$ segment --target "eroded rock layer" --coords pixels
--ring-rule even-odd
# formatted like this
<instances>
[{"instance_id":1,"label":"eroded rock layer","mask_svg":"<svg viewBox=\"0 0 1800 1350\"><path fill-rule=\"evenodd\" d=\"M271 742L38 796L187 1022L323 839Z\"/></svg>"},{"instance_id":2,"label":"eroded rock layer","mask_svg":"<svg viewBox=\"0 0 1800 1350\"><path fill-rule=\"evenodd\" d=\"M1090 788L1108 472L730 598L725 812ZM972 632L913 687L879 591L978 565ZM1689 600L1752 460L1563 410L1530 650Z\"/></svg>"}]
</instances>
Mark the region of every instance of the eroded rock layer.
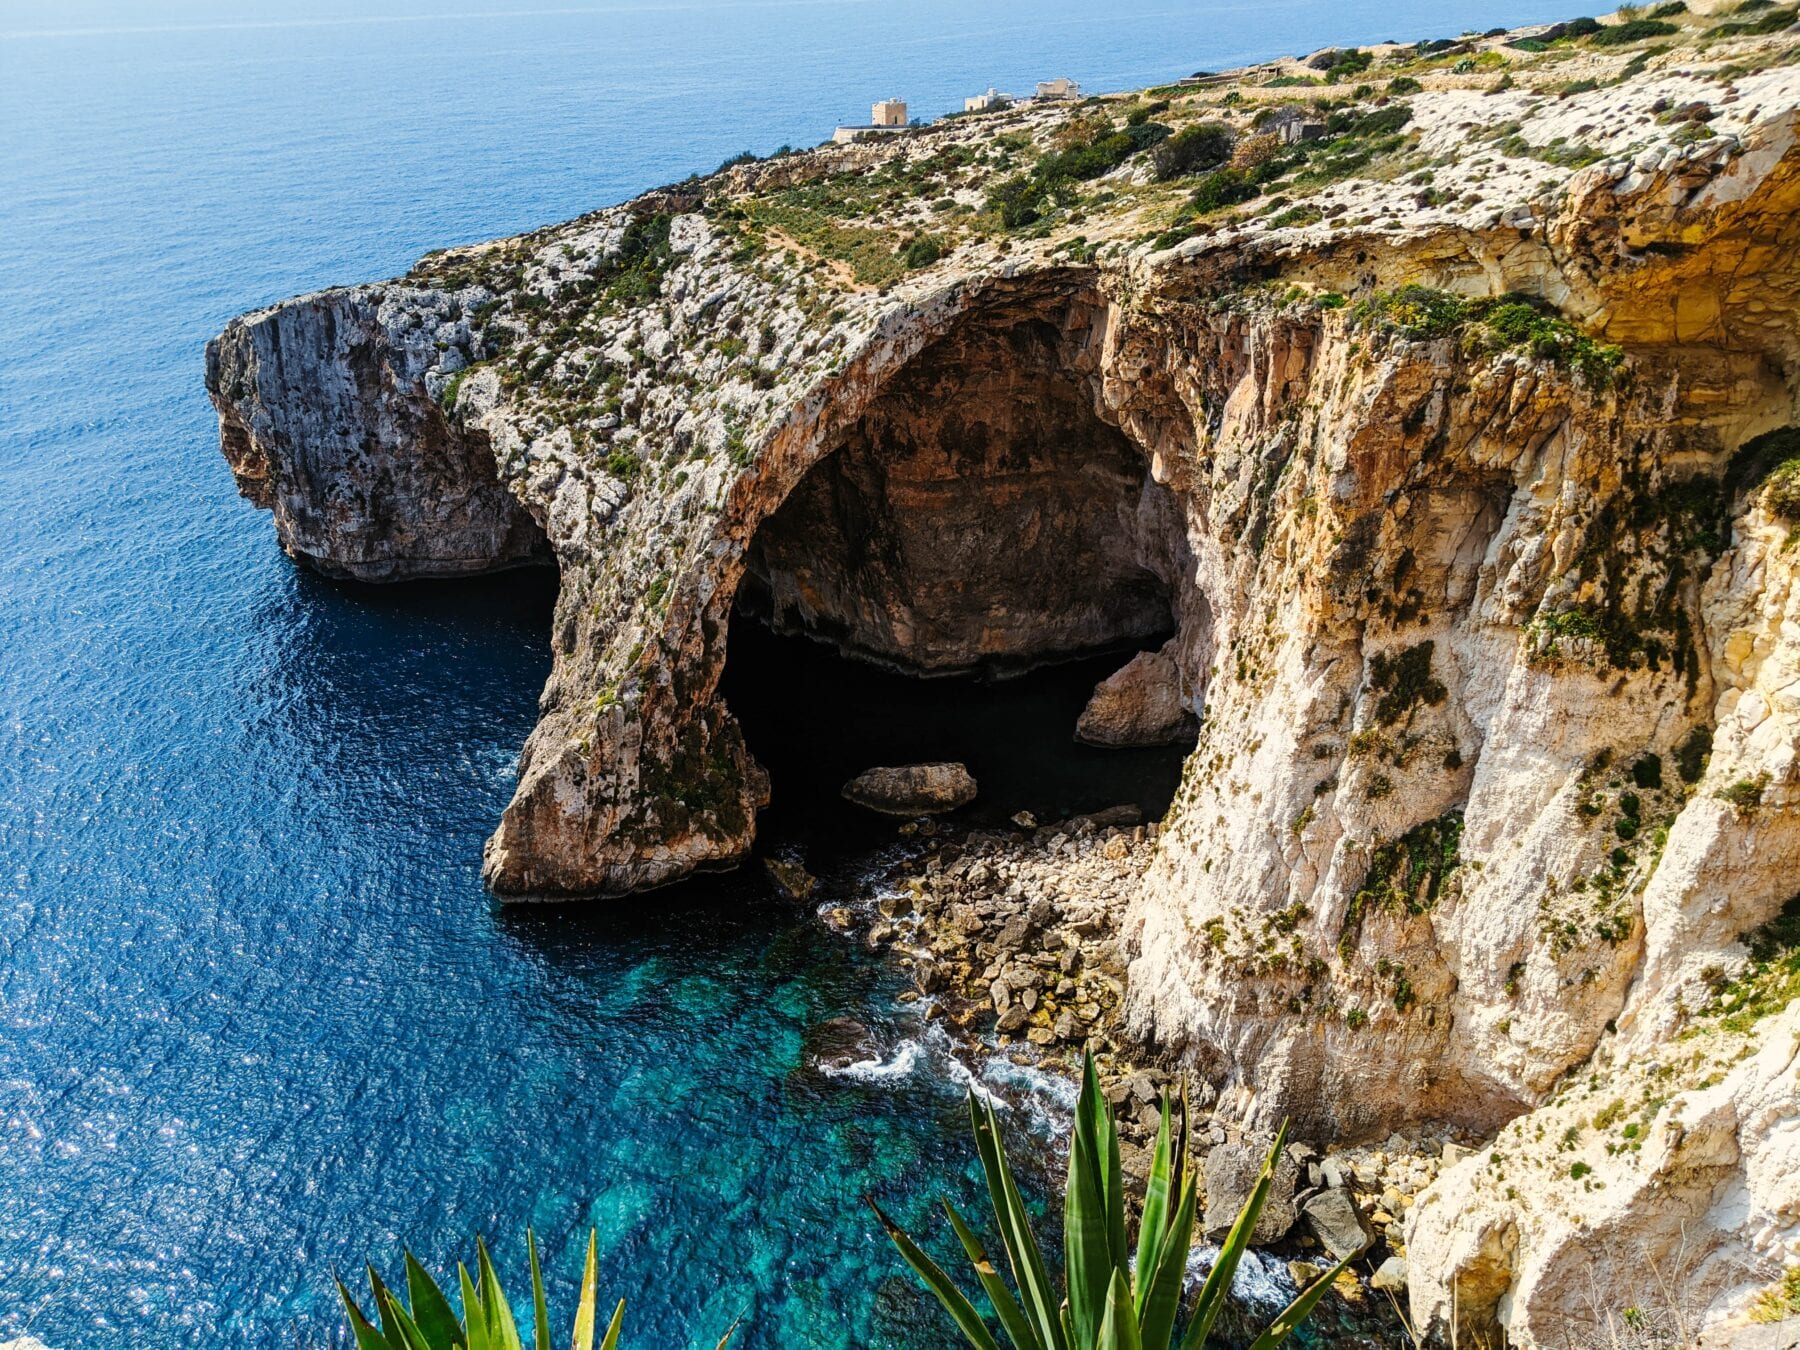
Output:
<instances>
[{"instance_id":1,"label":"eroded rock layer","mask_svg":"<svg viewBox=\"0 0 1800 1350\"><path fill-rule=\"evenodd\" d=\"M1445 1171L1408 1219L1414 1313L1538 1346L1605 1332L1594 1310L1642 1298L1643 1271L1680 1269L1700 1321L1740 1316L1797 1255L1800 1111L1790 1019L1800 818L1791 537L1800 513L1800 158L1793 40L1779 24L1683 14L1658 49L1550 34L1365 52L1369 83L1291 105L1295 64L1073 108L1041 106L733 169L536 235L431 257L401 281L308 297L233 322L207 358L227 458L292 555L330 574L371 580L481 570L553 553L562 573L552 673L484 874L508 898L620 895L744 857L771 787L718 694L732 607L914 673L1013 665L1158 637L1200 741L1126 910L1127 1018L1142 1042L1194 1070L1248 1127L1290 1117L1313 1138L1359 1139L1423 1119L1498 1131L1495 1148Z\"/></svg>"}]
</instances>

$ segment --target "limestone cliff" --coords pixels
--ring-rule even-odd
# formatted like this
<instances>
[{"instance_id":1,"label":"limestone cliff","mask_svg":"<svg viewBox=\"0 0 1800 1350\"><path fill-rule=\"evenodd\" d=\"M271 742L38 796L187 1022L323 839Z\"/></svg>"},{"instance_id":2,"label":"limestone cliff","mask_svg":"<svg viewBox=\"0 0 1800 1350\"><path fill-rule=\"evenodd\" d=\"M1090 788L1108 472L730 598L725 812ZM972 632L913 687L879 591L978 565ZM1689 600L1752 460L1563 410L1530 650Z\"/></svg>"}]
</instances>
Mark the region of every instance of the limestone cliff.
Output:
<instances>
[{"instance_id":1,"label":"limestone cliff","mask_svg":"<svg viewBox=\"0 0 1800 1350\"><path fill-rule=\"evenodd\" d=\"M403 280L310 296L234 321L207 354L226 456L293 556L330 574L377 580L472 571L553 555L561 571L552 674L485 872L503 897L619 895L743 857L771 787L717 693L733 606L906 672L1027 664L1163 633L1201 737L1129 915L1131 1025L1143 1040L1196 1069L1249 1122L1292 1116L1314 1137L1361 1138L1422 1118L1561 1140L1573 1085L1674 1064L1648 1092L1618 1087L1640 1131L1591 1148L1586 1173L1472 1160L1445 1174L1411 1218L1414 1311L1550 1345L1647 1268L1613 1257L1575 1269L1588 1237L1625 1229L1695 1253L1695 1318L1740 1313L1800 1242L1791 1139L1800 1126L1786 998L1764 992L1753 1019L1718 1005L1738 979L1772 980L1744 939L1779 919L1800 847L1790 525L1800 510L1797 291L1800 286L1800 78L1789 10L1736 18L1683 14L1613 38L1552 30L1278 63L1191 86L953 120L910 136L745 164L531 236L430 256ZM1606 1185L1571 1236L1566 1187Z\"/></svg>"}]
</instances>

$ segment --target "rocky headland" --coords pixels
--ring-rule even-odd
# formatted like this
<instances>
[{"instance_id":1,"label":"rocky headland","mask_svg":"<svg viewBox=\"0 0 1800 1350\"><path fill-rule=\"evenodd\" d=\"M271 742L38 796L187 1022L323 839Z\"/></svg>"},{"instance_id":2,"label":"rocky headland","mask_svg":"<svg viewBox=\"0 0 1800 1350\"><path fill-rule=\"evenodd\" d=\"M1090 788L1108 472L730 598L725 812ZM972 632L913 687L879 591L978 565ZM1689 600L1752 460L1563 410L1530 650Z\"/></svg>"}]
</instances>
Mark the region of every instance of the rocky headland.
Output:
<instances>
[{"instance_id":1,"label":"rocky headland","mask_svg":"<svg viewBox=\"0 0 1800 1350\"><path fill-rule=\"evenodd\" d=\"M1105 648L1154 647L1098 690L1082 735L1108 745L1199 731L1180 790L1163 821L1026 831L925 853L881 920L944 1015L1052 1056L1097 1041L1127 1119L1179 1071L1208 1111L1222 1196L1240 1156L1284 1117L1317 1152L1293 1156L1293 1221L1385 1225L1420 1328L1531 1346L1604 1343L1620 1331L1677 1344L1787 1310L1800 1257L1800 700L1800 147L1800 44L1792 6L1678 4L1554 27L1322 53L1140 92L952 118L903 136L746 162L534 234L430 255L402 279L308 295L237 319L208 347L207 374L230 466L292 557L329 575L380 582L553 562L561 573L552 673L484 874L503 898L621 897L748 856L772 785L718 693L733 611L914 675L1019 668Z\"/></svg>"}]
</instances>

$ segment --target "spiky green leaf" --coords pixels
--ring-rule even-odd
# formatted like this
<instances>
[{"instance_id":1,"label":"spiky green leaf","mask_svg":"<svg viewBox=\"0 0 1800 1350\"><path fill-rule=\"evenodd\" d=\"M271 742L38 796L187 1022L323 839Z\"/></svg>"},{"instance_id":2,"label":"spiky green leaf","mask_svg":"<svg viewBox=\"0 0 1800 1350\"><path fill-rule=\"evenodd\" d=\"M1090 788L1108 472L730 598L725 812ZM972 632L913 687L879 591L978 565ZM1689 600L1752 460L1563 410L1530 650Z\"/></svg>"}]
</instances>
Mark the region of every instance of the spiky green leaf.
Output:
<instances>
[{"instance_id":1,"label":"spiky green leaf","mask_svg":"<svg viewBox=\"0 0 1800 1350\"><path fill-rule=\"evenodd\" d=\"M1172 1193L1171 1166L1171 1114L1169 1096L1165 1093L1140 1222L1138 1247L1134 1277L1134 1292L1141 1321L1168 1226L1170 1197Z\"/></svg>"},{"instance_id":2,"label":"spiky green leaf","mask_svg":"<svg viewBox=\"0 0 1800 1350\"><path fill-rule=\"evenodd\" d=\"M1127 1240L1126 1204L1123 1183L1119 1135L1111 1110L1100 1089L1095 1062L1091 1051L1084 1054L1083 1094L1087 1097L1093 1118L1094 1133L1100 1144L1096 1157L1100 1165L1101 1196L1107 1221L1107 1234L1112 1266L1129 1277L1131 1253Z\"/></svg>"},{"instance_id":3,"label":"spiky green leaf","mask_svg":"<svg viewBox=\"0 0 1800 1350\"><path fill-rule=\"evenodd\" d=\"M1065 1276L1072 1339L1077 1346L1094 1345L1107 1311L1107 1299L1115 1269L1109 1244L1099 1141L1091 1114L1078 1105L1078 1123L1071 1142L1064 1206Z\"/></svg>"},{"instance_id":4,"label":"spiky green leaf","mask_svg":"<svg viewBox=\"0 0 1800 1350\"><path fill-rule=\"evenodd\" d=\"M572 1350L593 1350L597 1310L597 1228L591 1228L572 1339Z\"/></svg>"},{"instance_id":5,"label":"spiky green leaf","mask_svg":"<svg viewBox=\"0 0 1800 1350\"><path fill-rule=\"evenodd\" d=\"M1313 1308L1354 1259L1354 1255L1345 1258L1304 1290L1252 1344L1251 1350L1277 1350L1311 1313Z\"/></svg>"},{"instance_id":6,"label":"spiky green leaf","mask_svg":"<svg viewBox=\"0 0 1800 1350\"><path fill-rule=\"evenodd\" d=\"M528 1258L532 1289L534 1324L534 1350L551 1350L548 1322L548 1311L538 1249L533 1231L528 1226L527 1233Z\"/></svg>"},{"instance_id":7,"label":"spiky green leaf","mask_svg":"<svg viewBox=\"0 0 1800 1350\"><path fill-rule=\"evenodd\" d=\"M1017 1302L989 1258L981 1242L952 1205L946 1200L944 1207L956 1234L975 1270L983 1289L994 1308L1005 1331L1017 1350L1042 1350L1041 1343Z\"/></svg>"},{"instance_id":8,"label":"spiky green leaf","mask_svg":"<svg viewBox=\"0 0 1800 1350\"><path fill-rule=\"evenodd\" d=\"M432 1350L449 1350L466 1344L466 1337L453 1309L438 1284L408 1250L403 1254L411 1315L424 1335Z\"/></svg>"},{"instance_id":9,"label":"spiky green leaf","mask_svg":"<svg viewBox=\"0 0 1800 1350\"><path fill-rule=\"evenodd\" d=\"M616 1306L610 1322L601 1342L601 1350L617 1350L622 1327L625 1306L625 1302L622 1298Z\"/></svg>"},{"instance_id":10,"label":"spiky green leaf","mask_svg":"<svg viewBox=\"0 0 1800 1350\"><path fill-rule=\"evenodd\" d=\"M477 1237L477 1251L481 1299L486 1319L491 1350L523 1350L513 1314L483 1240Z\"/></svg>"},{"instance_id":11,"label":"spiky green leaf","mask_svg":"<svg viewBox=\"0 0 1800 1350\"><path fill-rule=\"evenodd\" d=\"M366 1263L365 1270L383 1337L398 1350L404 1345L397 1320L393 1314L393 1301L388 1290L372 1264Z\"/></svg>"},{"instance_id":12,"label":"spiky green leaf","mask_svg":"<svg viewBox=\"0 0 1800 1350\"><path fill-rule=\"evenodd\" d=\"M1180 1195L1154 1270L1145 1288L1138 1291L1142 1302L1139 1319L1144 1344L1156 1350L1165 1350L1170 1344L1179 1310L1189 1252L1191 1248L1197 1203L1197 1187L1194 1177L1183 1177Z\"/></svg>"},{"instance_id":13,"label":"spiky green leaf","mask_svg":"<svg viewBox=\"0 0 1800 1350\"><path fill-rule=\"evenodd\" d=\"M1134 1309L1132 1295L1124 1270L1115 1269L1108 1290L1105 1314L1098 1330L1095 1350L1143 1350L1144 1344Z\"/></svg>"},{"instance_id":14,"label":"spiky green leaf","mask_svg":"<svg viewBox=\"0 0 1800 1350\"><path fill-rule=\"evenodd\" d=\"M1236 1219L1204 1284L1197 1302L1193 1319L1181 1342L1181 1350L1202 1350L1213 1323L1227 1298L1233 1277L1266 1201L1272 1183L1276 1161L1284 1144L1287 1127L1285 1121L1277 1134L1255 1186Z\"/></svg>"},{"instance_id":15,"label":"spiky green leaf","mask_svg":"<svg viewBox=\"0 0 1800 1350\"><path fill-rule=\"evenodd\" d=\"M389 1342L387 1338L369 1322L341 1279L334 1279L352 1329L359 1350L400 1350Z\"/></svg>"},{"instance_id":16,"label":"spiky green leaf","mask_svg":"<svg viewBox=\"0 0 1800 1350\"><path fill-rule=\"evenodd\" d=\"M384 1287L379 1292L377 1301L382 1310L384 1327L391 1325L393 1329L389 1334L389 1341L400 1350L435 1350L415 1321L393 1293Z\"/></svg>"},{"instance_id":17,"label":"spiky green leaf","mask_svg":"<svg viewBox=\"0 0 1800 1350\"><path fill-rule=\"evenodd\" d=\"M970 1095L969 1102L973 1129L1000 1235L1024 1307L1045 1350L1069 1350L1069 1337L1054 1287L1050 1281L1021 1195L1011 1173L1000 1138L997 1116L991 1106Z\"/></svg>"},{"instance_id":18,"label":"spiky green leaf","mask_svg":"<svg viewBox=\"0 0 1800 1350\"><path fill-rule=\"evenodd\" d=\"M971 1302L932 1259L882 1211L872 1198L864 1198L904 1259L937 1298L969 1342L979 1350L999 1350L999 1347Z\"/></svg>"},{"instance_id":19,"label":"spiky green leaf","mask_svg":"<svg viewBox=\"0 0 1800 1350\"><path fill-rule=\"evenodd\" d=\"M481 1298L466 1266L459 1262L458 1273L463 1309L463 1324L468 1350L493 1350L488 1330L488 1322Z\"/></svg>"}]
</instances>

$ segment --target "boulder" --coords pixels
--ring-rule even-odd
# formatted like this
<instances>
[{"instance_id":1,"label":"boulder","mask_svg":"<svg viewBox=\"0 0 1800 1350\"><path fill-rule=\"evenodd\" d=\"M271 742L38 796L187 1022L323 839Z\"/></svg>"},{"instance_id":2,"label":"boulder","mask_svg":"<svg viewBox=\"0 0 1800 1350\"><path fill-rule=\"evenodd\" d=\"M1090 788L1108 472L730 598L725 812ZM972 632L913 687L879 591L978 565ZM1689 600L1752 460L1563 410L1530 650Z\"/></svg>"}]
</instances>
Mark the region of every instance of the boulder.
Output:
<instances>
[{"instance_id":1,"label":"boulder","mask_svg":"<svg viewBox=\"0 0 1800 1350\"><path fill-rule=\"evenodd\" d=\"M1308 1230L1334 1260L1359 1255L1370 1246L1372 1239L1353 1200L1345 1190L1332 1188L1320 1192L1308 1198L1301 1207L1301 1217Z\"/></svg>"},{"instance_id":2,"label":"boulder","mask_svg":"<svg viewBox=\"0 0 1800 1350\"><path fill-rule=\"evenodd\" d=\"M764 858L764 867L779 892L786 898L797 901L803 901L809 898L816 885L816 879L799 863L776 858Z\"/></svg>"},{"instance_id":3,"label":"boulder","mask_svg":"<svg viewBox=\"0 0 1800 1350\"><path fill-rule=\"evenodd\" d=\"M1228 1232L1257 1184L1272 1138L1225 1142L1212 1149L1206 1158L1204 1226L1208 1237L1216 1240ZM1282 1238L1296 1222L1294 1199L1299 1172L1289 1156L1279 1156L1265 1204L1250 1238L1253 1245L1266 1245Z\"/></svg>"},{"instance_id":4,"label":"boulder","mask_svg":"<svg viewBox=\"0 0 1800 1350\"><path fill-rule=\"evenodd\" d=\"M816 1067L829 1070L841 1070L855 1064L880 1059L880 1052L867 1026L849 1017L836 1017L817 1024L807 1032L807 1056Z\"/></svg>"},{"instance_id":5,"label":"boulder","mask_svg":"<svg viewBox=\"0 0 1800 1350\"><path fill-rule=\"evenodd\" d=\"M1383 1290L1404 1291L1407 1283L1407 1263L1404 1258L1397 1256L1390 1256L1375 1272L1370 1281L1371 1288L1379 1291Z\"/></svg>"},{"instance_id":6,"label":"boulder","mask_svg":"<svg viewBox=\"0 0 1800 1350\"><path fill-rule=\"evenodd\" d=\"M937 762L894 767L873 767L844 784L842 795L853 803L881 813L908 817L955 810L973 801L977 793L977 783L963 764L951 762Z\"/></svg>"},{"instance_id":7,"label":"boulder","mask_svg":"<svg viewBox=\"0 0 1800 1350\"><path fill-rule=\"evenodd\" d=\"M1194 722L1181 697L1181 678L1171 642L1159 651L1141 653L1096 687L1079 719L1075 734L1077 741L1104 747L1124 747L1168 744L1183 738Z\"/></svg>"}]
</instances>

